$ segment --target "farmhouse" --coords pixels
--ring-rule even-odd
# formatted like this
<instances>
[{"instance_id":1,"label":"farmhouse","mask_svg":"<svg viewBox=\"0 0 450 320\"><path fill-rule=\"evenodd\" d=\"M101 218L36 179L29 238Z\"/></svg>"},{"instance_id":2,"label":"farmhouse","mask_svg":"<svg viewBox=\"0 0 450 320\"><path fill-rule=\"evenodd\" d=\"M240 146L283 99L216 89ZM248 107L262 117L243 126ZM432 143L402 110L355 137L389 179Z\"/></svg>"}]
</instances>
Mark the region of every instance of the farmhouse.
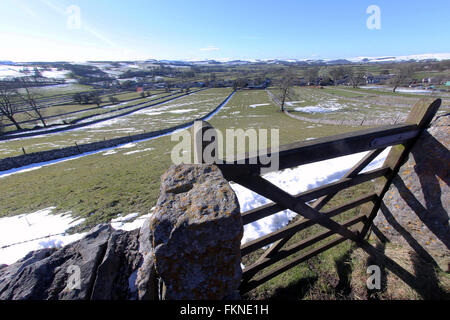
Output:
<instances>
[{"instance_id":1,"label":"farmhouse","mask_svg":"<svg viewBox=\"0 0 450 320\"><path fill-rule=\"evenodd\" d=\"M386 81L390 79L392 77L389 75L377 75L367 74L369 75L365 76L366 82L366 84L378 84Z\"/></svg>"}]
</instances>

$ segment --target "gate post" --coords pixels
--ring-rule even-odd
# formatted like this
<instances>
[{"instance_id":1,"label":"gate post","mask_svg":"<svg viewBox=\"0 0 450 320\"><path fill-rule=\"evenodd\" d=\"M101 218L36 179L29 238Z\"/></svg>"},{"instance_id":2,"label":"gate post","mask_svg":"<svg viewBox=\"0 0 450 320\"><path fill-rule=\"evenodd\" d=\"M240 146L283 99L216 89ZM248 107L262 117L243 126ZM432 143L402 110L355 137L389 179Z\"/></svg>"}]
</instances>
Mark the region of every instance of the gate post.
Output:
<instances>
[{"instance_id":1,"label":"gate post","mask_svg":"<svg viewBox=\"0 0 450 320\"><path fill-rule=\"evenodd\" d=\"M239 204L236 195L217 167L213 165L173 165L161 178L160 196L150 222L156 271L164 284L163 299L212 300L218 300L235 296L236 291L240 284L242 275L241 264L240 244L243 233L243 227Z\"/></svg>"}]
</instances>

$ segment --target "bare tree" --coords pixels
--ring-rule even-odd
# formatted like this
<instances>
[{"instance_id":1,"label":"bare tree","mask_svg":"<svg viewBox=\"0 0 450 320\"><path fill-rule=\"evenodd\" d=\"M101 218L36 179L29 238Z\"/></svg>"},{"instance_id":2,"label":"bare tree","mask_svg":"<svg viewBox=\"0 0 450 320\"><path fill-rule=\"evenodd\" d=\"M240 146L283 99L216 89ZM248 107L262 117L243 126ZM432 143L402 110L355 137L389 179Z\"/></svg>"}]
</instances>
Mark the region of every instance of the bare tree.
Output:
<instances>
[{"instance_id":1,"label":"bare tree","mask_svg":"<svg viewBox=\"0 0 450 320\"><path fill-rule=\"evenodd\" d=\"M80 93L78 92L74 94L73 99L75 102L80 104L81 105L83 101L83 95Z\"/></svg>"},{"instance_id":2,"label":"bare tree","mask_svg":"<svg viewBox=\"0 0 450 320\"><path fill-rule=\"evenodd\" d=\"M96 95L92 98L93 103L97 105L97 107L101 107L100 106L102 102L102 98L100 96Z\"/></svg>"},{"instance_id":3,"label":"bare tree","mask_svg":"<svg viewBox=\"0 0 450 320\"><path fill-rule=\"evenodd\" d=\"M10 121L16 126L17 130L21 130L22 129L18 122L16 121L15 116L19 112L19 108L15 100L17 100L16 91L9 88L3 85L0 85L0 114L5 117Z\"/></svg>"},{"instance_id":4,"label":"bare tree","mask_svg":"<svg viewBox=\"0 0 450 320\"><path fill-rule=\"evenodd\" d=\"M310 67L312 68L307 68L304 73L304 77L308 84L317 84L317 80L319 75L319 68L317 67Z\"/></svg>"},{"instance_id":5,"label":"bare tree","mask_svg":"<svg viewBox=\"0 0 450 320\"><path fill-rule=\"evenodd\" d=\"M97 105L97 107L101 107L100 106L103 101L102 102L102 97L100 96L100 92L96 91L93 91L89 93L89 99L92 100L92 103Z\"/></svg>"},{"instance_id":6,"label":"bare tree","mask_svg":"<svg viewBox=\"0 0 450 320\"><path fill-rule=\"evenodd\" d=\"M183 71L181 71L181 89L188 89L189 85L187 78L191 77L191 74L187 72Z\"/></svg>"},{"instance_id":7,"label":"bare tree","mask_svg":"<svg viewBox=\"0 0 450 320\"><path fill-rule=\"evenodd\" d=\"M341 66L337 66L339 67L332 68L328 73L331 78L332 79L335 86L337 85L338 80L343 78L345 75L345 68Z\"/></svg>"},{"instance_id":8,"label":"bare tree","mask_svg":"<svg viewBox=\"0 0 450 320\"><path fill-rule=\"evenodd\" d=\"M238 89L238 82L235 80L233 80L233 86L232 84L233 90L234 91Z\"/></svg>"},{"instance_id":9,"label":"bare tree","mask_svg":"<svg viewBox=\"0 0 450 320\"><path fill-rule=\"evenodd\" d=\"M34 92L33 92L31 88L36 86L38 82L34 79L29 77L23 77L14 79L20 84L20 89L16 91L18 95L21 100L30 107L30 108L37 116L42 123L44 127L47 127L46 123L42 114L41 108L38 104L38 95Z\"/></svg>"},{"instance_id":10,"label":"bare tree","mask_svg":"<svg viewBox=\"0 0 450 320\"><path fill-rule=\"evenodd\" d=\"M109 97L109 100L112 105L113 103L113 105L118 103L119 101L120 100L116 97L112 95L112 96Z\"/></svg>"},{"instance_id":11,"label":"bare tree","mask_svg":"<svg viewBox=\"0 0 450 320\"><path fill-rule=\"evenodd\" d=\"M241 89L247 86L249 81L248 79L244 78L237 78L233 83L233 88L234 90L239 89Z\"/></svg>"},{"instance_id":12,"label":"bare tree","mask_svg":"<svg viewBox=\"0 0 450 320\"><path fill-rule=\"evenodd\" d=\"M391 82L394 87L393 86L393 91L395 94L396 89L401 85L406 83L411 77L414 71L411 65L405 64L407 65L401 65L396 69L395 73L396 73L394 77L392 78Z\"/></svg>"},{"instance_id":13,"label":"bare tree","mask_svg":"<svg viewBox=\"0 0 450 320\"><path fill-rule=\"evenodd\" d=\"M168 94L169 93L171 92L171 88L173 87L172 83L170 81L166 81L165 90Z\"/></svg>"},{"instance_id":14,"label":"bare tree","mask_svg":"<svg viewBox=\"0 0 450 320\"><path fill-rule=\"evenodd\" d=\"M353 69L349 68L347 71L347 74L349 77L350 82L353 88L358 88L359 85L363 83L365 74L364 72L358 71L355 72Z\"/></svg>"},{"instance_id":15,"label":"bare tree","mask_svg":"<svg viewBox=\"0 0 450 320\"><path fill-rule=\"evenodd\" d=\"M285 70L284 74L283 74L279 84L279 96L278 98L280 102L280 108L283 113L285 109L285 103L287 99L291 98L291 94L292 88L295 78L295 74L292 68L289 68Z\"/></svg>"}]
</instances>

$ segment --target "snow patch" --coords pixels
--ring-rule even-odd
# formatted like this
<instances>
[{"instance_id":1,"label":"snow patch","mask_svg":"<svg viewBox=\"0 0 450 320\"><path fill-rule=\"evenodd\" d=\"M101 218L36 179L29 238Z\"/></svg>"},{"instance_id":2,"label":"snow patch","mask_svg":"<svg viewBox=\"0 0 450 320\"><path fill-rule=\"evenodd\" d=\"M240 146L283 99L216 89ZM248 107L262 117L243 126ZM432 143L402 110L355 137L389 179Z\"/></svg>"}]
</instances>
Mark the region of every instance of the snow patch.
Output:
<instances>
[{"instance_id":1,"label":"snow patch","mask_svg":"<svg viewBox=\"0 0 450 320\"><path fill-rule=\"evenodd\" d=\"M294 104L298 103L302 103L306 102L303 100L299 100L301 101L287 101L284 103L288 106L292 107Z\"/></svg>"},{"instance_id":2,"label":"snow patch","mask_svg":"<svg viewBox=\"0 0 450 320\"><path fill-rule=\"evenodd\" d=\"M153 212L155 208L156 207L153 207L150 213L138 217L139 213L132 213L125 216L120 216L112 220L111 221L111 225L114 229L119 230L129 231L137 229L141 227L146 219L149 219Z\"/></svg>"},{"instance_id":3,"label":"snow patch","mask_svg":"<svg viewBox=\"0 0 450 320\"><path fill-rule=\"evenodd\" d=\"M56 247L61 247L78 240L85 236L88 232L70 235L66 234L66 230L83 222L85 219L74 220L71 216L69 212L58 214L50 214L56 207L50 207L33 213L19 215L10 217L0 218L0 264L11 264L22 258L31 251L47 248ZM138 217L139 213L133 213L112 219L110 223L114 229L119 230L130 231L141 227L146 219L150 217L155 208L153 207L150 213Z\"/></svg>"},{"instance_id":4,"label":"snow patch","mask_svg":"<svg viewBox=\"0 0 450 320\"><path fill-rule=\"evenodd\" d=\"M123 145L117 148L131 148L136 146L136 143L129 143L124 145Z\"/></svg>"},{"instance_id":5,"label":"snow patch","mask_svg":"<svg viewBox=\"0 0 450 320\"><path fill-rule=\"evenodd\" d=\"M326 101L314 106L297 107L293 110L300 112L307 113L327 113L336 111L342 109L346 108L348 106L329 100L331 101Z\"/></svg>"},{"instance_id":6,"label":"snow patch","mask_svg":"<svg viewBox=\"0 0 450 320\"><path fill-rule=\"evenodd\" d=\"M262 104L253 104L248 106L251 108L255 108L259 106L266 106L271 104L267 103L264 103Z\"/></svg>"},{"instance_id":7,"label":"snow patch","mask_svg":"<svg viewBox=\"0 0 450 320\"><path fill-rule=\"evenodd\" d=\"M25 256L28 252L45 248L58 247L66 245L83 237L86 233L75 234L71 235L65 234L66 230L83 222L84 219L74 221L68 212L60 214L50 214L55 208L54 206L31 213L18 215L10 217L0 218L0 264L10 264ZM24 243L12 245L20 242Z\"/></svg>"},{"instance_id":8,"label":"snow patch","mask_svg":"<svg viewBox=\"0 0 450 320\"><path fill-rule=\"evenodd\" d=\"M123 154L125 155L129 155L137 153L141 153L142 152L154 150L154 148L147 148L143 149L140 149L132 151L130 151Z\"/></svg>"},{"instance_id":9,"label":"snow patch","mask_svg":"<svg viewBox=\"0 0 450 320\"><path fill-rule=\"evenodd\" d=\"M355 154L313 163L281 171L268 173L263 177L280 188L293 195L336 181L343 177L345 173L368 153L365 152ZM289 221L298 215L290 210L285 210L264 218L244 226L244 234L241 243L243 244L277 230L287 225ZM245 212L271 202L270 200L240 185L234 183L230 183L237 196L241 208L241 212ZM377 168L381 166L390 149L388 148L369 164L363 172Z\"/></svg>"},{"instance_id":10,"label":"snow patch","mask_svg":"<svg viewBox=\"0 0 450 320\"><path fill-rule=\"evenodd\" d=\"M111 155L117 153L117 151L113 150L108 150L110 151L105 151L107 152L103 153L103 156Z\"/></svg>"},{"instance_id":11,"label":"snow patch","mask_svg":"<svg viewBox=\"0 0 450 320\"><path fill-rule=\"evenodd\" d=\"M178 110L168 111L170 113L179 114L184 113L188 113L193 111L197 111L197 109L186 109L182 110Z\"/></svg>"}]
</instances>

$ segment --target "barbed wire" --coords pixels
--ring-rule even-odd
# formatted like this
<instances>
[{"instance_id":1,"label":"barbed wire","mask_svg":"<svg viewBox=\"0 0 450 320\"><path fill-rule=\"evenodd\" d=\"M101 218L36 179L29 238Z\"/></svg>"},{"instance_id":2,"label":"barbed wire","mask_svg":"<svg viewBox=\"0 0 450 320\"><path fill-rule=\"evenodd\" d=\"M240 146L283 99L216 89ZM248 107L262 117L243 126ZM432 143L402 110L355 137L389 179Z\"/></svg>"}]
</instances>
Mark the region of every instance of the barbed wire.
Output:
<instances>
[{"instance_id":1,"label":"barbed wire","mask_svg":"<svg viewBox=\"0 0 450 320\"><path fill-rule=\"evenodd\" d=\"M21 241L1 246L0 250L8 248L14 246L43 239L49 238L55 236L68 235L68 233L67 232L63 232L61 233L57 233L31 239ZM124 222L129 223L133 222L137 220L144 220L150 218L148 217L138 217L138 218L131 220L127 219L123 220L111 221L109 222L110 224L115 223L122 223Z\"/></svg>"},{"instance_id":2,"label":"barbed wire","mask_svg":"<svg viewBox=\"0 0 450 320\"><path fill-rule=\"evenodd\" d=\"M52 234L32 239L22 241L10 244L5 245L1 247L0 246L0 250L3 249L13 246L30 242L47 238L55 236L64 235L66 234L66 232L62 232L64 233Z\"/></svg>"},{"instance_id":3,"label":"barbed wire","mask_svg":"<svg viewBox=\"0 0 450 320\"><path fill-rule=\"evenodd\" d=\"M148 217L138 217L138 218L131 220L127 220L129 219L124 220L110 221L110 223L124 222L128 222L129 223L133 222L137 220L142 220L150 218Z\"/></svg>"}]
</instances>

